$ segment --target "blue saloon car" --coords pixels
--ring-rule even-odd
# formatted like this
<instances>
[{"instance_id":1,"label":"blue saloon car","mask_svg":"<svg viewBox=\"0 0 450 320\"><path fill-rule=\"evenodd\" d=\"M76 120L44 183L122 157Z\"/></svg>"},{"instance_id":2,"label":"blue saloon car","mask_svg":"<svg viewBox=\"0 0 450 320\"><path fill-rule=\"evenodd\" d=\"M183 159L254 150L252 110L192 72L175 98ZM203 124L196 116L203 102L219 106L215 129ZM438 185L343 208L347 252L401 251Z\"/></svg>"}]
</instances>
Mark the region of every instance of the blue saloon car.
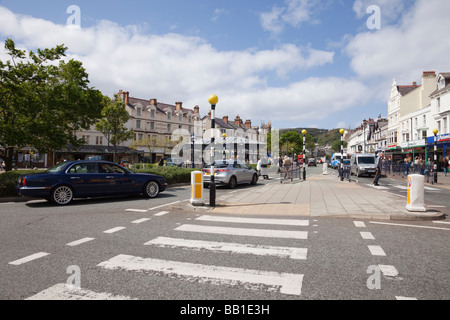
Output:
<instances>
[{"instance_id":1,"label":"blue saloon car","mask_svg":"<svg viewBox=\"0 0 450 320\"><path fill-rule=\"evenodd\" d=\"M136 194L142 194L148 198L154 198L166 189L167 185L166 179L161 176L150 174L140 174L134 173L114 163L105 161L74 161L70 162L65 162L41 174L22 175L19 179L17 187L19 195L23 196L39 198L44 198L58 205L67 205L75 198L80 198Z\"/></svg>"}]
</instances>

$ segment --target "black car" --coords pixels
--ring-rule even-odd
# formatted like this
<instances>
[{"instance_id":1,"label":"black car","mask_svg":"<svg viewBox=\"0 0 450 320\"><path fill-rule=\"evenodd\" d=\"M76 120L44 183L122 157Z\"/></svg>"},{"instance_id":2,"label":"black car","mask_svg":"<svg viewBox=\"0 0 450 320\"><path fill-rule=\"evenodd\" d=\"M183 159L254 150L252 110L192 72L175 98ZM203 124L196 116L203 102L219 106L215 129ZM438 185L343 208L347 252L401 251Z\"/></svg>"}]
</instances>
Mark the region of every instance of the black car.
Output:
<instances>
[{"instance_id":1,"label":"black car","mask_svg":"<svg viewBox=\"0 0 450 320\"><path fill-rule=\"evenodd\" d=\"M315 167L317 166L317 162L315 158L310 158L308 161L308 167L311 166L315 166Z\"/></svg>"},{"instance_id":2,"label":"black car","mask_svg":"<svg viewBox=\"0 0 450 320\"><path fill-rule=\"evenodd\" d=\"M29 197L44 198L58 205L67 205L75 198L97 197L106 196L136 194L142 194L146 197L150 198L154 198L166 189L167 185L166 179L161 176L150 174L136 174L123 167L111 162L103 161L73 161L71 162L65 162L41 174L37 174L23 175L19 178L17 188L19 195Z\"/></svg>"}]
</instances>

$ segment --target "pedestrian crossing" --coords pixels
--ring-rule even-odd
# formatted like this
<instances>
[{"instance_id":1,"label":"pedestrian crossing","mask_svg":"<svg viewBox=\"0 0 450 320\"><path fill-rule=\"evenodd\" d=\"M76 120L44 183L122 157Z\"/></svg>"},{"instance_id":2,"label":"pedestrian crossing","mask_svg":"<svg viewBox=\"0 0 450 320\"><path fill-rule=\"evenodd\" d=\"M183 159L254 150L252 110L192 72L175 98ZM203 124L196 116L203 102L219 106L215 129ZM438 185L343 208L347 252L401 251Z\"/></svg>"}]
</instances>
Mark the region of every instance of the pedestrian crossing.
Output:
<instances>
[{"instance_id":1,"label":"pedestrian crossing","mask_svg":"<svg viewBox=\"0 0 450 320\"><path fill-rule=\"evenodd\" d=\"M408 190L408 186L404 185L390 184L376 186L372 184L366 184L367 186L380 190L388 190L393 188L395 189L406 190L404 191ZM436 192L441 190L437 188L429 187L425 186L424 189L425 191Z\"/></svg>"},{"instance_id":2,"label":"pedestrian crossing","mask_svg":"<svg viewBox=\"0 0 450 320\"><path fill-rule=\"evenodd\" d=\"M271 265L277 270L267 270L271 264L262 271L253 264L245 265L245 261L263 258L288 260L294 263L306 260L308 255L308 248L302 246L308 238L309 220L257 218L202 215L184 224L174 227L170 234L157 236L143 243L139 254L118 253L95 265L100 270L143 274L147 277L162 277L204 285L227 286L240 289L301 297L304 274L282 269L281 264ZM97 293L80 289L69 289L61 283L39 293L28 299L58 299L77 300L92 299L97 300L134 299L122 294ZM190 252L214 254L217 258L213 264L200 258L193 263ZM168 257L154 256L146 248L154 248L173 251ZM132 223L146 223L145 218ZM118 232L117 227L106 232ZM79 245L77 241L70 245Z\"/></svg>"}]
</instances>

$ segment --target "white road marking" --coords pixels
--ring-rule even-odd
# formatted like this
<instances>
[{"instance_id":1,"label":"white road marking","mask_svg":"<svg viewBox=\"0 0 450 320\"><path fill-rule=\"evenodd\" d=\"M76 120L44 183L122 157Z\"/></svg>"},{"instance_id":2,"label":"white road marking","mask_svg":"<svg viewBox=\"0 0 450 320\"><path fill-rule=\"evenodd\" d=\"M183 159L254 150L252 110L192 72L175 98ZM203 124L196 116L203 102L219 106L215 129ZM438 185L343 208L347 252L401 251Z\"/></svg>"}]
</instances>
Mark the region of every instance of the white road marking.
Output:
<instances>
[{"instance_id":1,"label":"white road marking","mask_svg":"<svg viewBox=\"0 0 450 320\"><path fill-rule=\"evenodd\" d=\"M25 300L135 300L130 297L126 296L116 296L112 294L108 293L97 293L89 290L77 288L66 284L57 284L30 297Z\"/></svg>"},{"instance_id":2,"label":"white road marking","mask_svg":"<svg viewBox=\"0 0 450 320\"><path fill-rule=\"evenodd\" d=\"M353 221L355 226L359 228L366 228L366 226L364 222L360 221Z\"/></svg>"},{"instance_id":3,"label":"white road marking","mask_svg":"<svg viewBox=\"0 0 450 320\"><path fill-rule=\"evenodd\" d=\"M375 186L371 184L366 184L366 185L379 190L385 190L389 189L388 187L380 186Z\"/></svg>"},{"instance_id":4,"label":"white road marking","mask_svg":"<svg viewBox=\"0 0 450 320\"><path fill-rule=\"evenodd\" d=\"M215 216L205 215L195 219L201 221L224 222L250 224L259 224L280 225L305 226L309 226L309 220L304 220L282 219L275 219L253 218L249 218L229 217Z\"/></svg>"},{"instance_id":5,"label":"white road marking","mask_svg":"<svg viewBox=\"0 0 450 320\"><path fill-rule=\"evenodd\" d=\"M375 240L375 239L371 232L360 232L362 238L368 240Z\"/></svg>"},{"instance_id":6,"label":"white road marking","mask_svg":"<svg viewBox=\"0 0 450 320\"><path fill-rule=\"evenodd\" d=\"M433 223L440 224L450 224L450 222L440 221L433 221Z\"/></svg>"},{"instance_id":7,"label":"white road marking","mask_svg":"<svg viewBox=\"0 0 450 320\"><path fill-rule=\"evenodd\" d=\"M168 211L162 211L153 215L156 216L161 216L165 215L169 213Z\"/></svg>"},{"instance_id":8,"label":"white road marking","mask_svg":"<svg viewBox=\"0 0 450 320\"><path fill-rule=\"evenodd\" d=\"M50 253L41 252L34 254L11 262L9 262L10 265L14 265L16 266L27 263L34 260L50 255Z\"/></svg>"},{"instance_id":9,"label":"white road marking","mask_svg":"<svg viewBox=\"0 0 450 320\"><path fill-rule=\"evenodd\" d=\"M411 297L396 296L396 298L395 296L396 300L417 300L417 298Z\"/></svg>"},{"instance_id":10,"label":"white road marking","mask_svg":"<svg viewBox=\"0 0 450 320\"><path fill-rule=\"evenodd\" d=\"M378 265L378 266L383 274L384 276L389 277L398 277L399 273L398 272L394 266L386 265Z\"/></svg>"},{"instance_id":11,"label":"white road marking","mask_svg":"<svg viewBox=\"0 0 450 320\"><path fill-rule=\"evenodd\" d=\"M148 212L148 210L136 209L127 209L124 211L130 212L134 212L143 213Z\"/></svg>"},{"instance_id":12,"label":"white road marking","mask_svg":"<svg viewBox=\"0 0 450 320\"><path fill-rule=\"evenodd\" d=\"M203 226L191 225L187 224L179 227L174 230L179 231L183 231L205 233L248 236L260 237L275 238L307 239L308 232L304 231L287 231L281 230L259 229L236 228L226 227Z\"/></svg>"},{"instance_id":13,"label":"white road marking","mask_svg":"<svg viewBox=\"0 0 450 320\"><path fill-rule=\"evenodd\" d=\"M150 218L143 218L141 219L137 219L139 220L132 221L132 223L137 224L138 224L151 220Z\"/></svg>"},{"instance_id":14,"label":"white road marking","mask_svg":"<svg viewBox=\"0 0 450 320\"><path fill-rule=\"evenodd\" d=\"M371 222L369 223L376 224L389 225L396 226L400 226L417 228L434 229L439 230L443 230L450 231L450 228L445 228L426 226L415 225L405 224L390 223L384 222Z\"/></svg>"},{"instance_id":15,"label":"white road marking","mask_svg":"<svg viewBox=\"0 0 450 320\"><path fill-rule=\"evenodd\" d=\"M120 231L124 229L126 229L126 227L115 227L117 228L113 228L102 232L105 233L109 234L114 233Z\"/></svg>"},{"instance_id":16,"label":"white road marking","mask_svg":"<svg viewBox=\"0 0 450 320\"><path fill-rule=\"evenodd\" d=\"M176 278L192 281L196 280L200 283L210 283L216 285L242 285L246 288L256 290L280 291L280 293L301 296L301 291L303 278L303 274L282 273L235 268L180 262L138 257L127 255L119 255L107 261L105 261L97 265L102 268L114 270L119 269L131 271L148 272L153 275L164 274Z\"/></svg>"},{"instance_id":17,"label":"white road marking","mask_svg":"<svg viewBox=\"0 0 450 320\"><path fill-rule=\"evenodd\" d=\"M368 247L372 255L377 256L386 256L386 254L382 248L380 246L368 245Z\"/></svg>"},{"instance_id":18,"label":"white road marking","mask_svg":"<svg viewBox=\"0 0 450 320\"><path fill-rule=\"evenodd\" d=\"M90 241L95 240L95 238L84 238L82 239L68 243L67 242L67 246L73 247Z\"/></svg>"},{"instance_id":19,"label":"white road marking","mask_svg":"<svg viewBox=\"0 0 450 320\"><path fill-rule=\"evenodd\" d=\"M149 211L158 210L156 209L162 208L167 206L176 204L182 202L180 201L177 201L170 203L154 207L149 209Z\"/></svg>"},{"instance_id":20,"label":"white road marking","mask_svg":"<svg viewBox=\"0 0 450 320\"><path fill-rule=\"evenodd\" d=\"M214 252L223 252L241 254L249 254L261 256L273 256L281 258L288 258L296 260L305 260L307 256L307 248L282 247L257 245L233 243L219 242L204 241L184 239L174 238L159 237L144 244L145 245L152 245L161 247L180 248L199 250L206 250Z\"/></svg>"}]
</instances>

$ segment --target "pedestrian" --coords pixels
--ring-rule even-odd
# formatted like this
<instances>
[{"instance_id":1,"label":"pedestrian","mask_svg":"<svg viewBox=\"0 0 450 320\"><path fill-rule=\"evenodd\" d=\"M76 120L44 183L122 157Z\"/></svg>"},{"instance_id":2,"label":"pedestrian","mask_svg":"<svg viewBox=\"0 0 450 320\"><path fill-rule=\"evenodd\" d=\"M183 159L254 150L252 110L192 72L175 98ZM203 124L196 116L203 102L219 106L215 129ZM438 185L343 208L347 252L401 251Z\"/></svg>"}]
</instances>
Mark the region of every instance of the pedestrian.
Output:
<instances>
[{"instance_id":1,"label":"pedestrian","mask_svg":"<svg viewBox=\"0 0 450 320\"><path fill-rule=\"evenodd\" d=\"M164 166L164 155L163 155L158 163L158 166Z\"/></svg>"},{"instance_id":2,"label":"pedestrian","mask_svg":"<svg viewBox=\"0 0 450 320\"><path fill-rule=\"evenodd\" d=\"M403 172L406 177L409 175L410 165L410 161L409 163L408 158L406 158L403 166Z\"/></svg>"},{"instance_id":3,"label":"pedestrian","mask_svg":"<svg viewBox=\"0 0 450 320\"><path fill-rule=\"evenodd\" d=\"M261 166L260 171L261 169L261 174L265 180L269 180L268 172L269 160L266 156L264 156L261 161Z\"/></svg>"},{"instance_id":4,"label":"pedestrian","mask_svg":"<svg viewBox=\"0 0 450 320\"><path fill-rule=\"evenodd\" d=\"M447 168L449 165L449 161L448 157L444 157L443 162L443 167L444 175L446 178L448 168Z\"/></svg>"},{"instance_id":5,"label":"pedestrian","mask_svg":"<svg viewBox=\"0 0 450 320\"><path fill-rule=\"evenodd\" d=\"M0 164L0 171L5 170L6 171L5 167L6 167L5 163L3 160Z\"/></svg>"},{"instance_id":6,"label":"pedestrian","mask_svg":"<svg viewBox=\"0 0 450 320\"><path fill-rule=\"evenodd\" d=\"M424 162L421 156L419 160L419 164L420 174L423 175L424 175Z\"/></svg>"},{"instance_id":7,"label":"pedestrian","mask_svg":"<svg viewBox=\"0 0 450 320\"><path fill-rule=\"evenodd\" d=\"M287 175L288 179L291 179L290 173L289 171L290 167L292 164L292 162L288 156L286 155L283 162L283 165L285 169L285 174L284 179L285 177L285 180Z\"/></svg>"},{"instance_id":8,"label":"pedestrian","mask_svg":"<svg viewBox=\"0 0 450 320\"><path fill-rule=\"evenodd\" d=\"M425 165L424 172L424 174L427 178L427 183L429 183L430 174L432 166L432 163L430 158L428 158L428 160Z\"/></svg>"},{"instance_id":9,"label":"pedestrian","mask_svg":"<svg viewBox=\"0 0 450 320\"><path fill-rule=\"evenodd\" d=\"M375 186L379 186L378 182L381 176L382 170L382 163L384 158L384 154L382 153L380 153L377 158L376 161L376 172L375 177L373 181L373 185Z\"/></svg>"},{"instance_id":10,"label":"pedestrian","mask_svg":"<svg viewBox=\"0 0 450 320\"><path fill-rule=\"evenodd\" d=\"M257 167L256 170L257 168L258 177L261 176L261 164L262 160L260 158L257 163Z\"/></svg>"}]
</instances>

